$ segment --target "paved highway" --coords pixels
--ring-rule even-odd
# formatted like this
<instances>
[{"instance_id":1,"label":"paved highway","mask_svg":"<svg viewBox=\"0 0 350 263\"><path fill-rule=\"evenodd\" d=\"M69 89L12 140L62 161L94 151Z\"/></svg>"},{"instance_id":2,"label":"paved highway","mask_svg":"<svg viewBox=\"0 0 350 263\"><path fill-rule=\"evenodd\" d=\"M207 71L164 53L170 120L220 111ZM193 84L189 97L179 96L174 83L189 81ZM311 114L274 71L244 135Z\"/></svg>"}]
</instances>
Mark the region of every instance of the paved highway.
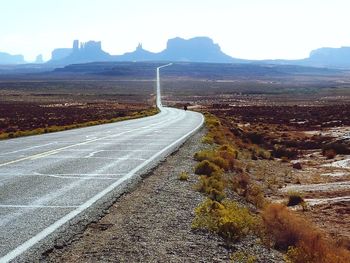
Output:
<instances>
[{"instance_id":1,"label":"paved highway","mask_svg":"<svg viewBox=\"0 0 350 263\"><path fill-rule=\"evenodd\" d=\"M203 124L203 116L198 113L170 108L162 107L160 98L159 67L157 73L157 103L161 110L159 114L145 118L61 132L14 139L0 142L0 262L18 261L49 240L54 238L69 225L75 224L78 218L86 216L92 210L103 205L106 199L110 199L120 193L127 184L134 180L154 166L167 155L172 152Z\"/></svg>"}]
</instances>

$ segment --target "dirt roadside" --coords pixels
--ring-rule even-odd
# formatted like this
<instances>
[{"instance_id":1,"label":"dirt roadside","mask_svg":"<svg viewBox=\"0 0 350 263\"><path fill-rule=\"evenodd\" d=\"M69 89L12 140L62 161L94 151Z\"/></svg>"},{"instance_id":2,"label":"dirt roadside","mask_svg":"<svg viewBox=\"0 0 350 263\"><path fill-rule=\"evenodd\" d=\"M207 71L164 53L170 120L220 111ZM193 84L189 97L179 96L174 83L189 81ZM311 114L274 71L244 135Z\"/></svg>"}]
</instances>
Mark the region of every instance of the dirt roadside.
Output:
<instances>
[{"instance_id":1,"label":"dirt roadside","mask_svg":"<svg viewBox=\"0 0 350 263\"><path fill-rule=\"evenodd\" d=\"M281 255L272 250L268 250L263 247L253 238L249 237L233 246L228 247L222 239L214 235L200 231L193 231L190 226L194 216L194 208L205 198L200 194L192 189L197 181L197 176L193 174L194 161L192 155L203 147L199 142L204 133L203 129L191 138L174 154L170 156L148 176L143 180L135 190L125 194L109 209L108 214L99 221L89 225L84 232L76 236L68 245L56 248L51 252L43 256L41 262L229 262L231 254L236 251L247 251L251 254L257 255L257 262L281 262ZM190 176L188 181L178 181L178 174L183 171L189 172Z\"/></svg>"}]
</instances>

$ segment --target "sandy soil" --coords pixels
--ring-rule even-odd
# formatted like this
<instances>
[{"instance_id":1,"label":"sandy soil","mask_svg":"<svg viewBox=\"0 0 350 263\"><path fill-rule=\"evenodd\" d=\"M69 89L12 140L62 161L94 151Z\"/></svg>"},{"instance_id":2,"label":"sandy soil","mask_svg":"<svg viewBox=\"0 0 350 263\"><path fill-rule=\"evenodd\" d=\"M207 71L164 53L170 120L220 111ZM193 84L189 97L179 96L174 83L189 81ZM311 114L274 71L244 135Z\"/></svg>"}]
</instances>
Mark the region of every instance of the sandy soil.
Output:
<instances>
[{"instance_id":1,"label":"sandy soil","mask_svg":"<svg viewBox=\"0 0 350 263\"><path fill-rule=\"evenodd\" d=\"M288 195L288 192L297 192L303 195L308 206L308 210L303 213L334 238L338 242L343 244L350 250L350 166L350 156L346 155L339 155L334 159L329 160L322 156L320 151L312 151L303 155L300 159L295 161L302 163L302 170L293 169L291 176L298 184L292 182L280 190L280 194ZM332 128L322 132L334 136L339 139L345 139L349 131L349 126Z\"/></svg>"}]
</instances>

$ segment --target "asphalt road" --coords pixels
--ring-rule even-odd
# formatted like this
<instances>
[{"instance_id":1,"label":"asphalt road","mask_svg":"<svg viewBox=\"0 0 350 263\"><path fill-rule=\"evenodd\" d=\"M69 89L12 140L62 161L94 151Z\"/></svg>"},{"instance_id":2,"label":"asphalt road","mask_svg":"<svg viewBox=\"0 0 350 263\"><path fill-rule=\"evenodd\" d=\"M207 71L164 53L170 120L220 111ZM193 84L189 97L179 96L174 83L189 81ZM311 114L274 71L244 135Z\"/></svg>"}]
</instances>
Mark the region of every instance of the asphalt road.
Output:
<instances>
[{"instance_id":1,"label":"asphalt road","mask_svg":"<svg viewBox=\"0 0 350 263\"><path fill-rule=\"evenodd\" d=\"M101 200L115 191L119 190L129 182L158 164L160 160L172 152L203 124L203 116L198 113L162 107L160 99L157 101L162 111L157 115L145 118L61 132L14 139L0 142L0 262L16 261L29 251L44 243L58 231L72 223L74 219L84 214Z\"/></svg>"}]
</instances>

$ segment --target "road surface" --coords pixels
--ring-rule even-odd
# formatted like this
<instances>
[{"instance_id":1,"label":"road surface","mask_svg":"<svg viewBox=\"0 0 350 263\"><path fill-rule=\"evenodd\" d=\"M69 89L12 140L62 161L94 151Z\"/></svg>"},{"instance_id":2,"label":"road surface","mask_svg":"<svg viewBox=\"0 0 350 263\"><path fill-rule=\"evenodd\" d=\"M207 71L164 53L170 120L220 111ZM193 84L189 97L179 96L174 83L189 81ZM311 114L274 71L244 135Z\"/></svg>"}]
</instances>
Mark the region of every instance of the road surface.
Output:
<instances>
[{"instance_id":1,"label":"road surface","mask_svg":"<svg viewBox=\"0 0 350 263\"><path fill-rule=\"evenodd\" d=\"M58 234L88 215L92 210L102 206L110 199L121 193L128 184L153 167L164 157L172 152L203 124L203 116L198 113L170 108L162 107L160 98L159 67L157 73L157 103L162 111L157 115L140 119L78 129L61 132L14 139L0 142L0 262L5 262L22 260L43 244L56 238Z\"/></svg>"}]
</instances>

